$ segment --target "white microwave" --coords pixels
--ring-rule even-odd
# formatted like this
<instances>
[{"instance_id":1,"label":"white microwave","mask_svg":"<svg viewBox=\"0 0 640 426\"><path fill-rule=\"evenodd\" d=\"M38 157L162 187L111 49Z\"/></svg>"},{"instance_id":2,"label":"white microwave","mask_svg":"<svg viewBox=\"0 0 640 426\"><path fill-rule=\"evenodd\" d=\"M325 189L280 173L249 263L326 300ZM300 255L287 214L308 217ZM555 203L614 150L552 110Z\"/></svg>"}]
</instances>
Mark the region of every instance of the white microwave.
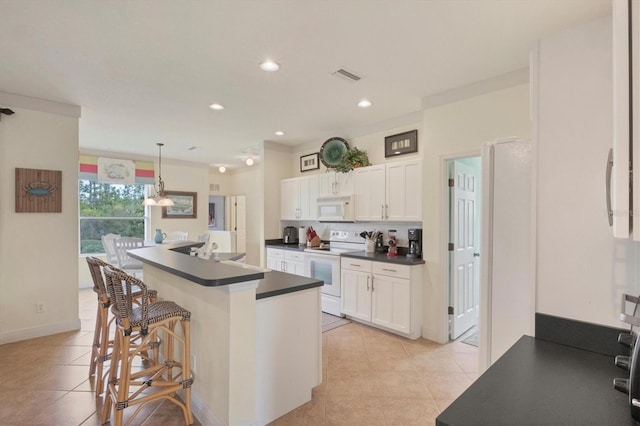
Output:
<instances>
[{"instance_id":1,"label":"white microwave","mask_svg":"<svg viewBox=\"0 0 640 426\"><path fill-rule=\"evenodd\" d=\"M318 220L321 222L355 222L355 216L354 195L348 195L346 196L324 197L319 197L317 200Z\"/></svg>"}]
</instances>

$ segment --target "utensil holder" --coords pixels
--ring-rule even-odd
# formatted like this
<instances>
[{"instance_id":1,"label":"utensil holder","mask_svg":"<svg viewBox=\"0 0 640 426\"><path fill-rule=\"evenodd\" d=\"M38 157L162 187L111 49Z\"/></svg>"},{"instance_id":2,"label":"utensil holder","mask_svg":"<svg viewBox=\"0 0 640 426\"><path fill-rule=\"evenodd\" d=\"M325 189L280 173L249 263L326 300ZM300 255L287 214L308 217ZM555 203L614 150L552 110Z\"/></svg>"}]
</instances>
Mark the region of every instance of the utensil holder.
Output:
<instances>
[{"instance_id":1,"label":"utensil holder","mask_svg":"<svg viewBox=\"0 0 640 426\"><path fill-rule=\"evenodd\" d=\"M365 250L363 250L367 253L373 253L375 250L375 241L373 240L368 239L366 240L365 241Z\"/></svg>"}]
</instances>

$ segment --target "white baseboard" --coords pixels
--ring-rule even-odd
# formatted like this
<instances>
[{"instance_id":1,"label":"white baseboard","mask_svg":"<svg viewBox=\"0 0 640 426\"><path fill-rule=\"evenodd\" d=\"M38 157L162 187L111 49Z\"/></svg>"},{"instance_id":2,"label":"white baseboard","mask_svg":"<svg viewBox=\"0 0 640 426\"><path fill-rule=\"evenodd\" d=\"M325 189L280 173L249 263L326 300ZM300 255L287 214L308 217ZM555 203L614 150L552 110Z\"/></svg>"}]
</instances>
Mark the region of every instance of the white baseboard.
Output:
<instances>
[{"instance_id":1,"label":"white baseboard","mask_svg":"<svg viewBox=\"0 0 640 426\"><path fill-rule=\"evenodd\" d=\"M191 393L192 411L193 414L198 420L201 424L205 425L220 426L224 425L224 423L218 420L210 409L193 389Z\"/></svg>"},{"instance_id":2,"label":"white baseboard","mask_svg":"<svg viewBox=\"0 0 640 426\"><path fill-rule=\"evenodd\" d=\"M69 321L51 324L20 330L0 333L0 345L24 340L46 336L69 331L80 330L81 326L81 321L79 319Z\"/></svg>"}]
</instances>

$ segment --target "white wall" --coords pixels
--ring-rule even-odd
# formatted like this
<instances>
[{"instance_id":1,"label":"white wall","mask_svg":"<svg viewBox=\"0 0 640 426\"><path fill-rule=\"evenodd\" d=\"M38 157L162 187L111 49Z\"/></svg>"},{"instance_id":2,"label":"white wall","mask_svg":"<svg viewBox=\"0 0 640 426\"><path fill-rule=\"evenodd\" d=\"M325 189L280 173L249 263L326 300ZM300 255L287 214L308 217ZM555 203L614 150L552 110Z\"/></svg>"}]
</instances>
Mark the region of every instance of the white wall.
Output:
<instances>
[{"instance_id":1,"label":"white wall","mask_svg":"<svg viewBox=\"0 0 640 426\"><path fill-rule=\"evenodd\" d=\"M282 228L280 222L280 182L281 180L292 176L293 169L299 171L299 167L295 168L291 167L293 157L299 160L299 155L291 153L288 147L272 143L265 143L263 163L264 167L264 205L265 227L264 239L282 238Z\"/></svg>"},{"instance_id":2,"label":"white wall","mask_svg":"<svg viewBox=\"0 0 640 426\"><path fill-rule=\"evenodd\" d=\"M637 244L623 240L615 240L607 221L605 202L605 164L608 152L612 145L612 49L611 16L563 32L541 42L539 48L538 86L537 229L537 312L617 327L622 325L617 318L620 308L620 297L623 292L638 294Z\"/></svg>"},{"instance_id":3,"label":"white wall","mask_svg":"<svg viewBox=\"0 0 640 426\"><path fill-rule=\"evenodd\" d=\"M80 327L78 315L78 157L79 107L58 104L12 95L6 97L0 92L0 106L13 108L15 115L2 117L0 124L0 344L76 329ZM62 170L62 213L15 213L15 168L27 168L57 170ZM46 304L46 312L36 314L35 305L38 301Z\"/></svg>"},{"instance_id":4,"label":"white wall","mask_svg":"<svg viewBox=\"0 0 640 426\"><path fill-rule=\"evenodd\" d=\"M443 177L444 157L470 153L479 154L483 142L510 136L531 138L532 128L529 116L529 83L515 86L424 110L423 121L424 146L423 165L423 257L426 262L426 275L424 281L424 306L423 337L440 342L447 341L446 326L446 307L448 299L448 290L446 278L442 271L442 258L447 242L441 232L442 221L447 219L442 217L442 207L443 192L446 186Z\"/></svg>"},{"instance_id":5,"label":"white wall","mask_svg":"<svg viewBox=\"0 0 640 426\"><path fill-rule=\"evenodd\" d=\"M189 233L189 239L196 242L199 235L208 232L208 207L209 185L209 166L198 164L173 163L164 160L162 166L162 177L167 191L178 191L197 192L197 218L193 219L162 219L162 207L150 207L150 222L148 240L152 240L156 229L160 228L164 233L175 231L185 231ZM159 166L156 161L156 168Z\"/></svg>"}]
</instances>

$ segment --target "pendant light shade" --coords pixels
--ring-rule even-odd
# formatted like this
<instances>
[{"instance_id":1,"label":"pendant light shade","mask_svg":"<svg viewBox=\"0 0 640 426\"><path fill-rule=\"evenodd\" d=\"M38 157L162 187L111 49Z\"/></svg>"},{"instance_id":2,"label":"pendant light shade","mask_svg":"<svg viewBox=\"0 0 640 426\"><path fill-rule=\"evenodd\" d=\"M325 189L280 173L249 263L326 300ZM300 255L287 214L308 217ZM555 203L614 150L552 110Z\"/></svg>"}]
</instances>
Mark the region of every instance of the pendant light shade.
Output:
<instances>
[{"instance_id":1,"label":"pendant light shade","mask_svg":"<svg viewBox=\"0 0 640 426\"><path fill-rule=\"evenodd\" d=\"M164 183L161 177L161 149L164 144L162 143L156 143L159 148L159 154L158 185L157 189L154 184L155 195L150 196L141 203L146 206L159 206L164 207L169 206L173 206L174 202L164 194Z\"/></svg>"}]
</instances>

